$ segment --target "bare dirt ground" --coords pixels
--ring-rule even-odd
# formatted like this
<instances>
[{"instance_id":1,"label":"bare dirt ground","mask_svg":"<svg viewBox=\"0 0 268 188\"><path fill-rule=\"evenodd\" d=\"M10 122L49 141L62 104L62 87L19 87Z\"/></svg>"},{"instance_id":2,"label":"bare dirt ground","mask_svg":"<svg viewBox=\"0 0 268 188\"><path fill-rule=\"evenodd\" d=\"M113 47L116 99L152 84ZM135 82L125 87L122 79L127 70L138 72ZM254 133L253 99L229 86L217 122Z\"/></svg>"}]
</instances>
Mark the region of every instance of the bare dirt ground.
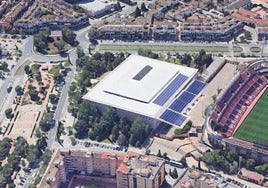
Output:
<instances>
[{"instance_id":1,"label":"bare dirt ground","mask_svg":"<svg viewBox=\"0 0 268 188\"><path fill-rule=\"evenodd\" d=\"M46 107L49 101L49 96L53 90L54 84L53 76L49 74L48 70L52 67L50 64L42 64L40 68L40 72L43 84L38 83L35 77L28 79L24 87L24 93L21 98L20 102L15 108L14 113L13 111L14 116L11 120L6 134L10 137L14 139L19 135L24 137L30 144L35 142L35 137L33 133L35 125L39 125L40 120L41 120L46 109ZM40 103L31 100L29 95L29 91L28 87L31 84L34 88L35 86L37 91L41 91L41 87L48 86L43 95L39 92L38 96L40 97Z\"/></svg>"},{"instance_id":2,"label":"bare dirt ground","mask_svg":"<svg viewBox=\"0 0 268 188\"><path fill-rule=\"evenodd\" d=\"M20 112L15 122L12 130L8 137L10 137L15 139L18 135L22 136L25 138L30 138L33 129L36 121L37 121L38 115L41 112L42 108L41 106L32 104L33 105L27 105L23 106L20 108Z\"/></svg>"}]
</instances>

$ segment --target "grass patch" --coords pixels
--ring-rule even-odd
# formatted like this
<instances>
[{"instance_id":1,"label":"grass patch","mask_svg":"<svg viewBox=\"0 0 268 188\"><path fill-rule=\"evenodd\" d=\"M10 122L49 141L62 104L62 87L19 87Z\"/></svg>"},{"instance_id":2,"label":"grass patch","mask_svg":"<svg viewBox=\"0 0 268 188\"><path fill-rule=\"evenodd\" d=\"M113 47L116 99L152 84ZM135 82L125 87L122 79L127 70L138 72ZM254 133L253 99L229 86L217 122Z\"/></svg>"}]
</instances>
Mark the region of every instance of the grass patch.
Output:
<instances>
[{"instance_id":1,"label":"grass patch","mask_svg":"<svg viewBox=\"0 0 268 188\"><path fill-rule=\"evenodd\" d=\"M251 47L250 50L252 52L260 52L262 50L258 47Z\"/></svg>"},{"instance_id":2,"label":"grass patch","mask_svg":"<svg viewBox=\"0 0 268 188\"><path fill-rule=\"evenodd\" d=\"M50 68L49 73L55 75L59 75L60 73L60 66L58 65L53 65L51 69Z\"/></svg>"},{"instance_id":3,"label":"grass patch","mask_svg":"<svg viewBox=\"0 0 268 188\"><path fill-rule=\"evenodd\" d=\"M31 66L31 72L34 74L38 74L40 72L39 69L41 66L40 64L34 64L32 65Z\"/></svg>"},{"instance_id":4,"label":"grass patch","mask_svg":"<svg viewBox=\"0 0 268 188\"><path fill-rule=\"evenodd\" d=\"M148 49L148 50L157 51L164 51L183 52L198 52L202 49L204 49L207 53L212 52L228 52L229 50L227 46L187 46L167 45L150 45L128 44L100 44L100 50L104 50L127 51L138 51L139 48Z\"/></svg>"},{"instance_id":5,"label":"grass patch","mask_svg":"<svg viewBox=\"0 0 268 188\"><path fill-rule=\"evenodd\" d=\"M257 103L253 108L238 130L235 134L234 137L242 139L248 141L252 142L253 141L259 141L268 144L268 118L267 114L268 104L268 89L266 89L266 90L261 97Z\"/></svg>"},{"instance_id":6,"label":"grass patch","mask_svg":"<svg viewBox=\"0 0 268 188\"><path fill-rule=\"evenodd\" d=\"M241 53L243 50L244 49L238 46L233 46L233 51L236 53Z\"/></svg>"}]
</instances>

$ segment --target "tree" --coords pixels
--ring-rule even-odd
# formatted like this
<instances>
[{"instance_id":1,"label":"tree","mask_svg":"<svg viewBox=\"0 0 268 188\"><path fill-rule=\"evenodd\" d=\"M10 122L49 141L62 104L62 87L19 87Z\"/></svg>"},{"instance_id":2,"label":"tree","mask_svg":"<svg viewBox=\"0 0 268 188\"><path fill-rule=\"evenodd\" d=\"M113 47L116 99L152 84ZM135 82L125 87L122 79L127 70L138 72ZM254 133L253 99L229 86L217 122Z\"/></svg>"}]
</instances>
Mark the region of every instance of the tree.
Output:
<instances>
[{"instance_id":1,"label":"tree","mask_svg":"<svg viewBox=\"0 0 268 188\"><path fill-rule=\"evenodd\" d=\"M51 94L50 93L49 98L51 102L51 103L55 104L58 100L58 98L56 94Z\"/></svg>"},{"instance_id":2,"label":"tree","mask_svg":"<svg viewBox=\"0 0 268 188\"><path fill-rule=\"evenodd\" d=\"M190 65L191 63L192 58L191 55L186 53L186 54L183 55L181 59L181 63L185 65Z\"/></svg>"},{"instance_id":3,"label":"tree","mask_svg":"<svg viewBox=\"0 0 268 188\"><path fill-rule=\"evenodd\" d=\"M18 169L20 161L20 157L18 153L15 151L11 153L8 157L8 163L11 167L14 171L15 170Z\"/></svg>"},{"instance_id":4,"label":"tree","mask_svg":"<svg viewBox=\"0 0 268 188\"><path fill-rule=\"evenodd\" d=\"M37 51L42 53L46 50L48 46L48 42L49 42L53 39L50 36L51 32L49 28L47 28L44 30L39 32L38 34L34 35L34 46L35 46Z\"/></svg>"},{"instance_id":5,"label":"tree","mask_svg":"<svg viewBox=\"0 0 268 188\"><path fill-rule=\"evenodd\" d=\"M177 169L175 168L174 167L172 174L174 179L177 179L178 177Z\"/></svg>"},{"instance_id":6,"label":"tree","mask_svg":"<svg viewBox=\"0 0 268 188\"><path fill-rule=\"evenodd\" d=\"M79 120L75 123L74 128L76 131L76 132L75 136L80 139L88 137L88 132L89 128L86 121L82 120Z\"/></svg>"},{"instance_id":7,"label":"tree","mask_svg":"<svg viewBox=\"0 0 268 188\"><path fill-rule=\"evenodd\" d=\"M76 34L71 30L67 27L63 27L62 30L62 34L63 40L71 45L75 45L76 43Z\"/></svg>"},{"instance_id":8,"label":"tree","mask_svg":"<svg viewBox=\"0 0 268 188\"><path fill-rule=\"evenodd\" d=\"M246 161L246 168L251 170L252 168L253 170L254 165L255 167L256 161L254 159L250 158Z\"/></svg>"},{"instance_id":9,"label":"tree","mask_svg":"<svg viewBox=\"0 0 268 188\"><path fill-rule=\"evenodd\" d=\"M185 167L187 167L187 165L188 167L187 162L185 157L182 157L180 161L183 165Z\"/></svg>"},{"instance_id":10,"label":"tree","mask_svg":"<svg viewBox=\"0 0 268 188\"><path fill-rule=\"evenodd\" d=\"M12 113L12 108L9 108L5 110L5 114L7 118L11 118L10 117Z\"/></svg>"},{"instance_id":11,"label":"tree","mask_svg":"<svg viewBox=\"0 0 268 188\"><path fill-rule=\"evenodd\" d=\"M46 132L50 130L50 129L54 124L55 123L53 119L53 113L45 113L42 119L39 124L39 128L40 127L42 131Z\"/></svg>"},{"instance_id":12,"label":"tree","mask_svg":"<svg viewBox=\"0 0 268 188\"><path fill-rule=\"evenodd\" d=\"M10 151L10 149L12 145L11 142L13 141L9 138L5 137L1 142L0 140L0 152L1 150L0 155L0 161L3 161L8 155Z\"/></svg>"},{"instance_id":13,"label":"tree","mask_svg":"<svg viewBox=\"0 0 268 188\"><path fill-rule=\"evenodd\" d=\"M35 137L37 138L41 138L42 134L39 128L37 128L39 127L35 128Z\"/></svg>"},{"instance_id":14,"label":"tree","mask_svg":"<svg viewBox=\"0 0 268 188\"><path fill-rule=\"evenodd\" d=\"M44 163L44 165L48 165L50 161L51 157L53 153L51 150L47 149L46 148L42 156L41 155L41 159Z\"/></svg>"},{"instance_id":15,"label":"tree","mask_svg":"<svg viewBox=\"0 0 268 188\"><path fill-rule=\"evenodd\" d=\"M141 17L141 11L138 6L137 8L136 6L135 13L135 18L139 17L140 15Z\"/></svg>"},{"instance_id":16,"label":"tree","mask_svg":"<svg viewBox=\"0 0 268 188\"><path fill-rule=\"evenodd\" d=\"M147 12L148 10L146 7L144 1L141 5L141 11L143 12Z\"/></svg>"},{"instance_id":17,"label":"tree","mask_svg":"<svg viewBox=\"0 0 268 188\"><path fill-rule=\"evenodd\" d=\"M37 90L33 89L31 90L29 90L29 94L32 101L39 101L39 98L38 94L39 92Z\"/></svg>"},{"instance_id":18,"label":"tree","mask_svg":"<svg viewBox=\"0 0 268 188\"><path fill-rule=\"evenodd\" d=\"M145 155L150 155L151 151L151 150L147 148L145 152Z\"/></svg>"},{"instance_id":19,"label":"tree","mask_svg":"<svg viewBox=\"0 0 268 188\"><path fill-rule=\"evenodd\" d=\"M244 35L247 40L251 40L252 38L251 33L249 31L245 31Z\"/></svg>"},{"instance_id":20,"label":"tree","mask_svg":"<svg viewBox=\"0 0 268 188\"><path fill-rule=\"evenodd\" d=\"M164 152L162 156L163 158L167 160L168 158L168 156L166 152Z\"/></svg>"},{"instance_id":21,"label":"tree","mask_svg":"<svg viewBox=\"0 0 268 188\"><path fill-rule=\"evenodd\" d=\"M268 163L266 163L255 167L255 170L260 173L264 175L267 175L268 169Z\"/></svg>"},{"instance_id":22,"label":"tree","mask_svg":"<svg viewBox=\"0 0 268 188\"><path fill-rule=\"evenodd\" d=\"M29 166L32 167L40 161L41 154L42 154L40 150L36 147L38 146L33 145L29 145L29 147L27 149L27 154L26 158L29 163Z\"/></svg>"},{"instance_id":23,"label":"tree","mask_svg":"<svg viewBox=\"0 0 268 188\"><path fill-rule=\"evenodd\" d=\"M17 95L21 95L23 90L21 86L17 85L15 88L15 90L17 94Z\"/></svg>"},{"instance_id":24,"label":"tree","mask_svg":"<svg viewBox=\"0 0 268 188\"><path fill-rule=\"evenodd\" d=\"M119 128L116 124L112 129L111 133L112 135L112 141L114 142L118 139L119 135Z\"/></svg>"},{"instance_id":25,"label":"tree","mask_svg":"<svg viewBox=\"0 0 268 188\"><path fill-rule=\"evenodd\" d=\"M19 156L24 157L25 157L26 148L28 147L28 144L25 138L21 136L20 136L16 138L16 142L14 144L15 150L18 154Z\"/></svg>"},{"instance_id":26,"label":"tree","mask_svg":"<svg viewBox=\"0 0 268 188\"><path fill-rule=\"evenodd\" d=\"M196 65L196 66L199 70L203 70L201 69L205 66L208 67L212 62L213 60L211 55L209 54L210 55L206 54L206 53L204 49L201 49L199 53L195 58L194 61Z\"/></svg>"},{"instance_id":27,"label":"tree","mask_svg":"<svg viewBox=\"0 0 268 188\"><path fill-rule=\"evenodd\" d=\"M13 182L11 183L9 183L8 188L15 188L16 186Z\"/></svg>"},{"instance_id":28,"label":"tree","mask_svg":"<svg viewBox=\"0 0 268 188\"><path fill-rule=\"evenodd\" d=\"M226 158L231 164L233 161L237 161L238 159L238 155L235 150L227 150Z\"/></svg>"},{"instance_id":29,"label":"tree","mask_svg":"<svg viewBox=\"0 0 268 188\"><path fill-rule=\"evenodd\" d=\"M118 138L118 144L121 146L127 146L128 144L128 142L126 136L124 134L120 134Z\"/></svg>"},{"instance_id":30,"label":"tree","mask_svg":"<svg viewBox=\"0 0 268 188\"><path fill-rule=\"evenodd\" d=\"M6 70L8 67L8 63L5 61L1 63L0 68L2 70Z\"/></svg>"},{"instance_id":31,"label":"tree","mask_svg":"<svg viewBox=\"0 0 268 188\"><path fill-rule=\"evenodd\" d=\"M150 133L150 129L148 125L144 124L141 120L141 118L137 118L132 124L131 126L130 133L131 133L130 138L130 144L134 146L139 147Z\"/></svg>"},{"instance_id":32,"label":"tree","mask_svg":"<svg viewBox=\"0 0 268 188\"><path fill-rule=\"evenodd\" d=\"M65 45L63 41L58 41L60 42L55 42L55 44L54 44L59 51L62 51L64 49Z\"/></svg>"},{"instance_id":33,"label":"tree","mask_svg":"<svg viewBox=\"0 0 268 188\"><path fill-rule=\"evenodd\" d=\"M158 58L158 54L157 53L153 53L150 49L146 49L140 48L138 50L138 54L142 56L153 58L153 59L157 59Z\"/></svg>"},{"instance_id":34,"label":"tree","mask_svg":"<svg viewBox=\"0 0 268 188\"><path fill-rule=\"evenodd\" d=\"M96 45L98 43L96 39L95 32L92 30L88 32L88 37L90 42L94 45Z\"/></svg>"},{"instance_id":35,"label":"tree","mask_svg":"<svg viewBox=\"0 0 268 188\"><path fill-rule=\"evenodd\" d=\"M157 155L157 157L162 157L162 155L160 150L159 148Z\"/></svg>"},{"instance_id":36,"label":"tree","mask_svg":"<svg viewBox=\"0 0 268 188\"><path fill-rule=\"evenodd\" d=\"M120 3L119 0L115 6L115 10L121 10L122 8Z\"/></svg>"},{"instance_id":37,"label":"tree","mask_svg":"<svg viewBox=\"0 0 268 188\"><path fill-rule=\"evenodd\" d=\"M78 58L85 56L85 54L83 48L80 46L78 46L76 50L76 52L78 56Z\"/></svg>"},{"instance_id":38,"label":"tree","mask_svg":"<svg viewBox=\"0 0 268 188\"><path fill-rule=\"evenodd\" d=\"M39 149L37 150L44 151L47 146L47 142L45 137L43 135L42 137L38 139L36 143L36 147Z\"/></svg>"}]
</instances>

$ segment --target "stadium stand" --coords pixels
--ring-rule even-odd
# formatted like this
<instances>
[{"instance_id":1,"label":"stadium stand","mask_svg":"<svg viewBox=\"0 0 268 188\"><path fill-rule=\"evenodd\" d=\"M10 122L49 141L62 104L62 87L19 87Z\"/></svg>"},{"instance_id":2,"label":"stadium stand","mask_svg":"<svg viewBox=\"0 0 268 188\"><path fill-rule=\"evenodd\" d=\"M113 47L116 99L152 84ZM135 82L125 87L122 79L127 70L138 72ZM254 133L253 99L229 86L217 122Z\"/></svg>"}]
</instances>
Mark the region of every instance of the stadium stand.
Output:
<instances>
[{"instance_id":1,"label":"stadium stand","mask_svg":"<svg viewBox=\"0 0 268 188\"><path fill-rule=\"evenodd\" d=\"M213 121L220 125L222 127L221 134L224 137L229 137L233 135L238 125L240 119L246 111L248 106L253 100L267 85L268 81L265 77L261 75L250 66L238 75L232 82L226 91L224 92L215 105L212 111L211 117Z\"/></svg>"}]
</instances>

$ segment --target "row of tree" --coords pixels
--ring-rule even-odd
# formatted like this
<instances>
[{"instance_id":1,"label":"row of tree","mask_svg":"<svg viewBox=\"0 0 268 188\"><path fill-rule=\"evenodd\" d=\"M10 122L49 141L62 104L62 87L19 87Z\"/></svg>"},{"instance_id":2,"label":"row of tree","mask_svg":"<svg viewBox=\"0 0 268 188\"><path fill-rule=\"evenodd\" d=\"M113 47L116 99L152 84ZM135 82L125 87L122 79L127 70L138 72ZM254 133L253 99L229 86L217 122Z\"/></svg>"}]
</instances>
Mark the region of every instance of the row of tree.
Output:
<instances>
[{"instance_id":1,"label":"row of tree","mask_svg":"<svg viewBox=\"0 0 268 188\"><path fill-rule=\"evenodd\" d=\"M213 167L218 170L222 170L230 174L236 174L239 170L239 169L243 167L248 169L249 170L257 171L258 172L264 175L268 175L268 165L267 163L261 164L262 163L257 163L254 159L250 158L245 158L241 156L238 155L235 150L231 150L227 149L228 150L215 150L211 152L207 152L202 156L202 160Z\"/></svg>"},{"instance_id":2,"label":"row of tree","mask_svg":"<svg viewBox=\"0 0 268 188\"><path fill-rule=\"evenodd\" d=\"M213 166L216 170L222 170L227 173L231 174L235 174L239 171L238 156L236 152L232 150L224 150L226 151L220 150L213 150L215 151L203 153L202 160L209 165Z\"/></svg>"},{"instance_id":3,"label":"row of tree","mask_svg":"<svg viewBox=\"0 0 268 188\"><path fill-rule=\"evenodd\" d=\"M148 125L143 123L139 117L132 123L124 117L120 118L118 117L114 108L110 107L106 107L103 113L99 112L95 106L87 102L83 102L79 105L78 114L78 120L75 124L74 127L76 131L76 138L85 138L89 137L89 138L94 140L101 141L105 139L109 139L114 142L118 143L119 145L126 146L129 144L139 147L150 133L151 131Z\"/></svg>"}]
</instances>

